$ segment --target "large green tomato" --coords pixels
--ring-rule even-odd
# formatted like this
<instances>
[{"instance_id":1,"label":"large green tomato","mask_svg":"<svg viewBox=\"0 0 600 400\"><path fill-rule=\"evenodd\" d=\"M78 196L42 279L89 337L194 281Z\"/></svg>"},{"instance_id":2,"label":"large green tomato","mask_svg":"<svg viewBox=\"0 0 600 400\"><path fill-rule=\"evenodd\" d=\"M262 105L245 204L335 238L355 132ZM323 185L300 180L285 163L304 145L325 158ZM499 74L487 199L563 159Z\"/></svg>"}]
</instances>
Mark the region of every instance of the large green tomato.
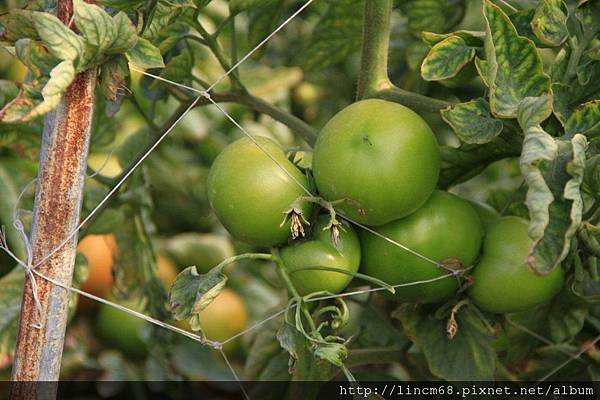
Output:
<instances>
[{"instance_id":1,"label":"large green tomato","mask_svg":"<svg viewBox=\"0 0 600 400\"><path fill-rule=\"evenodd\" d=\"M527 310L548 300L558 293L563 285L563 272L559 266L546 276L540 276L529 270L526 260L532 240L528 235L528 222L521 218L511 216L501 218L488 233L484 242L483 255L479 263L475 268L473 274L474 282L469 291L469 295L477 306L486 311L498 313L509 313Z\"/></svg>"},{"instance_id":2,"label":"large green tomato","mask_svg":"<svg viewBox=\"0 0 600 400\"><path fill-rule=\"evenodd\" d=\"M229 238L219 235L208 233L204 233L189 232L175 235L167 240L164 247L167 254L175 263L180 270L188 267L194 265L199 273L206 273L211 269L227 258L234 256L235 250Z\"/></svg>"},{"instance_id":3,"label":"large green tomato","mask_svg":"<svg viewBox=\"0 0 600 400\"><path fill-rule=\"evenodd\" d=\"M313 229L313 238L285 247L281 250L281 257L290 275L291 280L301 296L318 291L328 291L332 293L338 293L344 289L352 279L352 276L332 271L324 271L314 270L293 272L301 267L329 267L352 272L357 272L360 264L361 253L359 240L355 231L347 222L343 221L339 233L339 239L337 245L333 242L330 230L322 230L328 224L328 217L320 216Z\"/></svg>"},{"instance_id":4,"label":"large green tomato","mask_svg":"<svg viewBox=\"0 0 600 400\"><path fill-rule=\"evenodd\" d=\"M483 229L478 215L468 202L452 194L441 191L434 191L430 198L419 210L407 217L390 223L376 229L379 233L436 262L460 260L466 268L474 262L479 254L483 235ZM442 276L449 272L367 231L360 231L362 249L362 272L393 285L426 280ZM396 295L399 300L426 303L439 301L451 296L458 286L457 278L450 277L428 283L396 288Z\"/></svg>"},{"instance_id":5,"label":"large green tomato","mask_svg":"<svg viewBox=\"0 0 600 400\"><path fill-rule=\"evenodd\" d=\"M233 236L242 241L259 246L272 246L285 243L290 235L290 221L281 226L286 211L297 198L306 194L298 183L308 188L307 178L287 159L279 146L269 139L262 137L254 138L268 154L264 153L250 138L243 138L227 146L216 159L211 167L208 179L208 198L220 221ZM310 216L310 204L305 204L303 211L306 218Z\"/></svg>"},{"instance_id":6,"label":"large green tomato","mask_svg":"<svg viewBox=\"0 0 600 400\"><path fill-rule=\"evenodd\" d=\"M141 331L148 323L143 320L113 307L104 304L99 307L96 323L98 332L100 337L124 352L129 355L135 357L141 357L145 355L147 350L146 343L142 340Z\"/></svg>"},{"instance_id":7,"label":"large green tomato","mask_svg":"<svg viewBox=\"0 0 600 400\"><path fill-rule=\"evenodd\" d=\"M425 121L413 111L401 105L381 100L369 99L352 104L335 115L323 128L315 145L313 159L313 172L318 190L326 200L347 200L338 207L347 217L364 224L378 226L406 216L416 211L428 198L436 186L440 167L440 154L435 136Z\"/></svg>"}]
</instances>

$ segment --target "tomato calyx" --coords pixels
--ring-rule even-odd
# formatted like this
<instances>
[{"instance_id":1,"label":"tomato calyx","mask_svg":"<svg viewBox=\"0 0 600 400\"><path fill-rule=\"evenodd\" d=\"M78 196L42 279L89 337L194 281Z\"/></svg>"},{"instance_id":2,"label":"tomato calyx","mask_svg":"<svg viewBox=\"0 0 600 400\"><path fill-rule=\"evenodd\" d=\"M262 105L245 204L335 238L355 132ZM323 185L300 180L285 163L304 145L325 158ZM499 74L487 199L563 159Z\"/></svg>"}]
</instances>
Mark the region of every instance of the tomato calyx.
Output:
<instances>
[{"instance_id":1,"label":"tomato calyx","mask_svg":"<svg viewBox=\"0 0 600 400\"><path fill-rule=\"evenodd\" d=\"M285 216L280 226L283 227L288 221L291 221L290 230L292 239L295 239L301 236L304 237L305 235L304 225L310 226L310 222L305 218L303 211L302 205L302 201L303 197L302 197L295 200L290 207L290 208L284 211Z\"/></svg>"},{"instance_id":2,"label":"tomato calyx","mask_svg":"<svg viewBox=\"0 0 600 400\"><path fill-rule=\"evenodd\" d=\"M280 226L284 225L291 220L291 238L295 239L306 236L304 226L309 226L310 222L305 217L303 211L303 207L305 203L312 203L317 205L326 210L329 216L329 221L323 228L324 231L329 230L331 233L331 240L337 248L340 242L340 232L345 231L345 229L341 223L337 218L337 212L333 206L347 200L340 200L332 202L327 201L320 197L314 196L301 196L295 200L285 212L285 216Z\"/></svg>"}]
</instances>

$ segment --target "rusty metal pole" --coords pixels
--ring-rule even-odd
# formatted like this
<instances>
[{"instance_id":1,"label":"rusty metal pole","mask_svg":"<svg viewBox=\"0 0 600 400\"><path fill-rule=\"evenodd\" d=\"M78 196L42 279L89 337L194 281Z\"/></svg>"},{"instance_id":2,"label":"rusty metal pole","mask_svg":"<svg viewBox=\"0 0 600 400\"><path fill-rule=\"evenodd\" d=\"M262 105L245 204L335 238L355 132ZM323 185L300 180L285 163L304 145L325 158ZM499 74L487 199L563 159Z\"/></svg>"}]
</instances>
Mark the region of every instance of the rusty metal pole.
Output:
<instances>
[{"instance_id":1,"label":"rusty metal pole","mask_svg":"<svg viewBox=\"0 0 600 400\"><path fill-rule=\"evenodd\" d=\"M33 266L63 242L78 224L83 194L83 186L90 138L96 78L96 70L89 70L78 75L67 90L58 108L45 117L34 210L34 215L31 235ZM35 384L22 382L41 381L58 381L68 313L69 292L38 277L37 281L39 298L43 310L40 321L32 293L31 281L26 279L23 296L20 321L12 373L13 384L11 390L11 399L47 399L56 397L56 388L43 383ZM71 285L75 259L77 238L76 236L36 269L45 275L67 285ZM58 0L57 15L65 24L70 20L72 13L72 0ZM32 327L41 321L41 330Z\"/></svg>"}]
</instances>

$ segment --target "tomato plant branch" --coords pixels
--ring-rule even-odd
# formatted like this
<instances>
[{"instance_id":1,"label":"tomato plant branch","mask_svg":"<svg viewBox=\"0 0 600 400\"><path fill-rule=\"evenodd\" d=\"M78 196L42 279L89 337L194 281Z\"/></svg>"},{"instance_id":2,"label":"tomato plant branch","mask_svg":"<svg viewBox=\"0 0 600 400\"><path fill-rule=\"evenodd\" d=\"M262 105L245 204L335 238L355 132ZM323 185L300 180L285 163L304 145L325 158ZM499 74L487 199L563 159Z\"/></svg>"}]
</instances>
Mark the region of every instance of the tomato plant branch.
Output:
<instances>
[{"instance_id":1,"label":"tomato plant branch","mask_svg":"<svg viewBox=\"0 0 600 400\"><path fill-rule=\"evenodd\" d=\"M214 55L224 71L228 71L231 67L232 64L226 59L223 53L223 50L215 36L208 33L201 23L194 19L193 26L200 34L213 54ZM245 93L247 92L247 90L239 78L237 70L233 70L229 76L233 87Z\"/></svg>"},{"instance_id":2,"label":"tomato plant branch","mask_svg":"<svg viewBox=\"0 0 600 400\"><path fill-rule=\"evenodd\" d=\"M247 93L229 92L223 92L219 93L212 93L211 98L218 103L234 103L246 106L252 110L269 116L287 126L293 132L299 136L312 146L316 141L317 133L312 127L302 120L288 112L260 98ZM173 89L176 96L183 104L175 111L170 121L176 120L187 108L193 99L183 93L177 89ZM196 106L204 106L212 104L208 99L200 99Z\"/></svg>"},{"instance_id":3,"label":"tomato plant branch","mask_svg":"<svg viewBox=\"0 0 600 400\"><path fill-rule=\"evenodd\" d=\"M45 118L31 237L31 265L35 265L49 254L54 253L35 270L64 286L71 285L75 260L77 236L71 237L67 244L62 245L78 224L83 194L83 186L90 139L97 71L93 69L77 75L66 91L57 109L48 114ZM37 282L38 302L33 293L34 287L31 278L25 281L12 377L12 381L57 381L59 377L65 330L68 316L70 293L47 280ZM42 393L39 385L14 385L11 391L11 399L54 398L56 386L50 387ZM65 24L71 17L73 3L69 0L59 0L57 4L57 15Z\"/></svg>"},{"instance_id":4,"label":"tomato plant branch","mask_svg":"<svg viewBox=\"0 0 600 400\"><path fill-rule=\"evenodd\" d=\"M357 99L378 98L399 103L420 112L436 112L451 105L452 103L410 92L396 86L390 81L387 69L388 63L390 24L393 0L366 0L364 10L363 37L361 61L361 66L358 83Z\"/></svg>"}]
</instances>

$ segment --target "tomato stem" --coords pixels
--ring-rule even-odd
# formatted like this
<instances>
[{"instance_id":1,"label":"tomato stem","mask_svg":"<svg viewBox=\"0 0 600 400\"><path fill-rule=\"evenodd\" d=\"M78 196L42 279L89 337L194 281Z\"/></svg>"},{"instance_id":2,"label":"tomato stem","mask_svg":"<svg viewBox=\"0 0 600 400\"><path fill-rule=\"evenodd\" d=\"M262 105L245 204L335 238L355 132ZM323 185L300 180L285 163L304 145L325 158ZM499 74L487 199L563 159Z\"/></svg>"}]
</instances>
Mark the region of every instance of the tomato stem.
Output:
<instances>
[{"instance_id":1,"label":"tomato stem","mask_svg":"<svg viewBox=\"0 0 600 400\"><path fill-rule=\"evenodd\" d=\"M390 24L393 0L366 0L364 9L363 36L361 64L358 83L357 100L372 98L378 98L402 104L420 112L437 112L452 105L452 103L410 92L395 86L390 80L388 74L388 59L390 28Z\"/></svg>"}]
</instances>

